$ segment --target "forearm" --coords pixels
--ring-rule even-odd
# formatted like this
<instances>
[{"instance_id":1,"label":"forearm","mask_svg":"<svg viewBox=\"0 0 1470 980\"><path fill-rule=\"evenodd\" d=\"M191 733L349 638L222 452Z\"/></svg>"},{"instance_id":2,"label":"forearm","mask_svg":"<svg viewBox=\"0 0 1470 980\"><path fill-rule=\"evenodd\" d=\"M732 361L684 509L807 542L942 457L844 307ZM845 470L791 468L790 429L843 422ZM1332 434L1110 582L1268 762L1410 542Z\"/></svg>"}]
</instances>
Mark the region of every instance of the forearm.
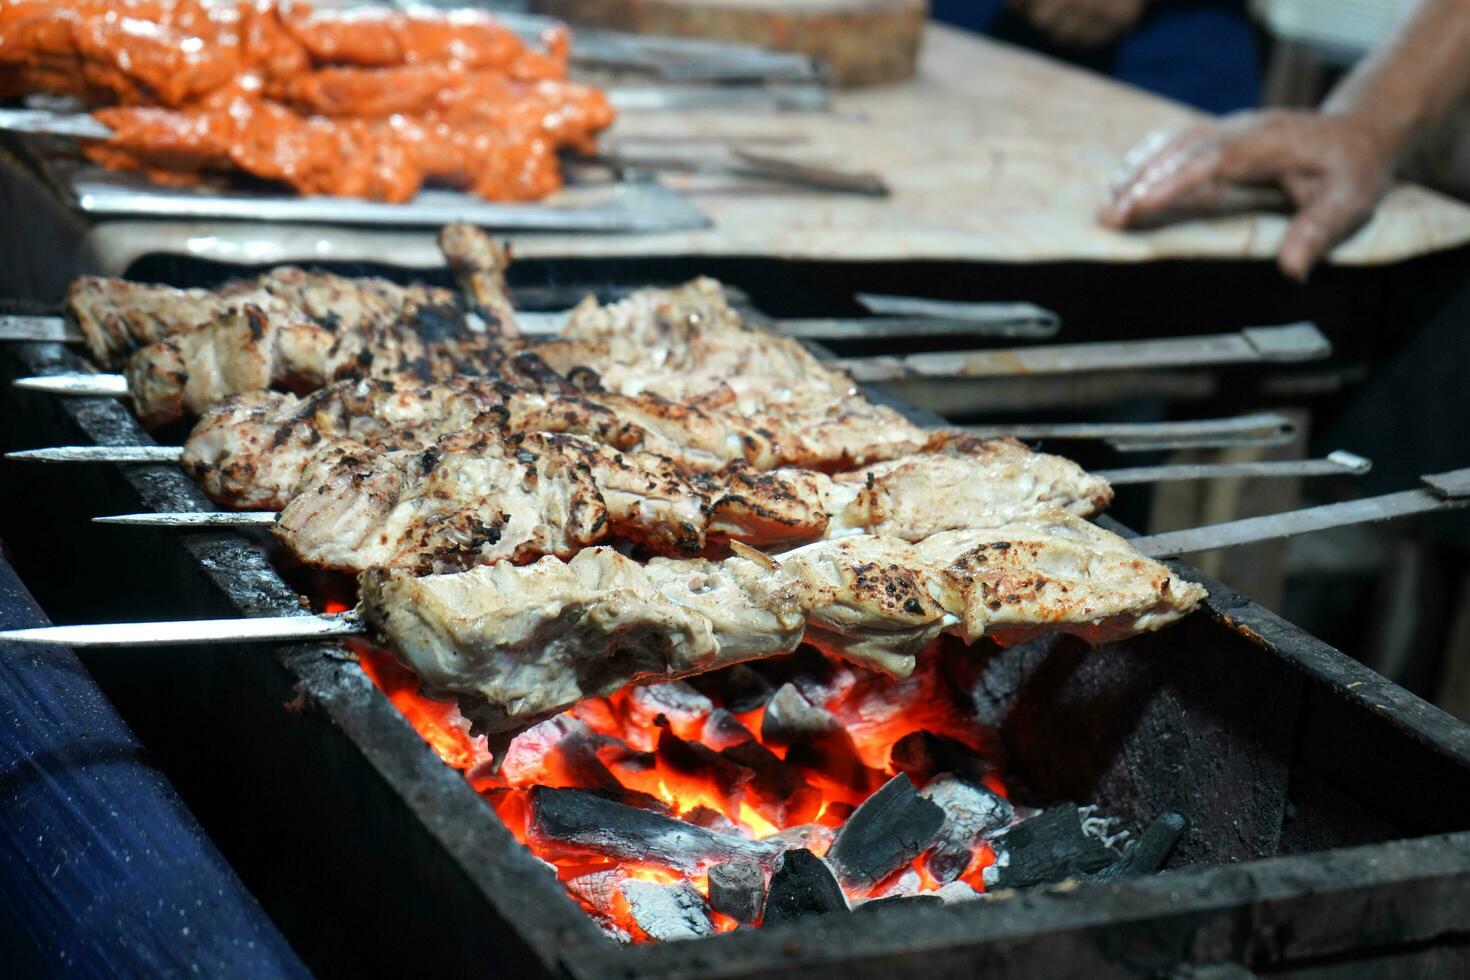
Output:
<instances>
[{"instance_id":1,"label":"forearm","mask_svg":"<svg viewBox=\"0 0 1470 980\"><path fill-rule=\"evenodd\" d=\"M1367 56L1331 93L1322 108L1325 114L1352 117L1361 121L1387 154L1396 155L1419 131L1439 120L1459 97L1470 90L1470 0L1421 0L1388 41Z\"/></svg>"}]
</instances>

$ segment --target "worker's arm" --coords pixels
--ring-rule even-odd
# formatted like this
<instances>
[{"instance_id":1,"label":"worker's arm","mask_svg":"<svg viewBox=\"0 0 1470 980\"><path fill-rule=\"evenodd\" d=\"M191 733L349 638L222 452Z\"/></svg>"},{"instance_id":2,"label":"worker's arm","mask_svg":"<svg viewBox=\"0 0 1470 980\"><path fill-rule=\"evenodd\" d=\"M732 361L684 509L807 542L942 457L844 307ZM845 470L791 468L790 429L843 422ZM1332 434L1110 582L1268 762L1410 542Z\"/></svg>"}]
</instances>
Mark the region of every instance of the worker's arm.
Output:
<instances>
[{"instance_id":1,"label":"worker's arm","mask_svg":"<svg viewBox=\"0 0 1470 980\"><path fill-rule=\"evenodd\" d=\"M1396 159L1415 135L1438 120L1470 85L1470 0L1421 0L1388 41L1366 58L1336 87L1319 111L1274 111L1240 114L1166 138L1150 137L1131 154L1123 176L1098 216L1104 224L1120 228L1213 211L1244 186L1274 185L1287 193L1297 212L1281 243L1277 261L1285 273L1301 280L1328 250L1364 224L1386 191Z\"/></svg>"}]
</instances>

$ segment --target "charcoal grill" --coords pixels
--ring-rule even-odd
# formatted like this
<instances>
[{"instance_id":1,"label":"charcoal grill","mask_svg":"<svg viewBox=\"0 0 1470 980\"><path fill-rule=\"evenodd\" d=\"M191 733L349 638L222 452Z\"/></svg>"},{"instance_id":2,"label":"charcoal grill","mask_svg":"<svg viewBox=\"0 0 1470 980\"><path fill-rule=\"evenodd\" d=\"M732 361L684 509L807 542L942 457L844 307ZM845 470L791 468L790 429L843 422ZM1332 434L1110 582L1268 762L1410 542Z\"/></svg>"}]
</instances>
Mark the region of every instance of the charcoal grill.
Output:
<instances>
[{"instance_id":1,"label":"charcoal grill","mask_svg":"<svg viewBox=\"0 0 1470 980\"><path fill-rule=\"evenodd\" d=\"M1166 807L1190 815L1192 826L1163 875L1104 884L1068 884L947 907L892 907L859 916L827 917L689 942L626 948L606 938L458 773L445 766L345 653L317 646L143 650L92 655L87 665L165 767L232 863L307 962L323 972L511 971L566 976L807 974L817 968L854 976L1001 974L1098 976L1236 968L1267 972L1443 971L1470 968L1465 911L1470 904L1470 730L1223 585L1209 581L1209 609L1174 628L1092 652L1063 638L999 651L976 647L977 710L1000 728L1010 768L1039 800L1088 800L1140 827ZM299 601L257 548L235 534L155 534L89 525L96 513L206 507L202 494L173 466L13 469L3 482L4 537L29 585L58 621L274 615L299 611ZM122 405L102 400L54 399L11 390L12 377L80 368L80 359L56 345L14 345L2 351L5 449L67 444L134 444L148 439Z\"/></svg>"}]
</instances>

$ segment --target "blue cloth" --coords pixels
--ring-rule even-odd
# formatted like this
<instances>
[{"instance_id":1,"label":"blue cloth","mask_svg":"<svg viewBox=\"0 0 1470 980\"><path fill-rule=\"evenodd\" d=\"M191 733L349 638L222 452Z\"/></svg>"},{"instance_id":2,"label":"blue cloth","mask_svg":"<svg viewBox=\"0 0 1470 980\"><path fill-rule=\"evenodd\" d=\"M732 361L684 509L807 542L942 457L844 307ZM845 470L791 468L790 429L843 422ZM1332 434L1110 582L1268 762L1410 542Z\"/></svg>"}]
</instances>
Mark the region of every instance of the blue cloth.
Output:
<instances>
[{"instance_id":1,"label":"blue cloth","mask_svg":"<svg viewBox=\"0 0 1470 980\"><path fill-rule=\"evenodd\" d=\"M1155 0L1135 27L1115 44L1101 50L1081 52L1058 48L1001 0L930 0L934 18L1026 47L1216 114L1257 107L1261 98L1261 73L1259 53L1244 3L1227 0Z\"/></svg>"}]
</instances>

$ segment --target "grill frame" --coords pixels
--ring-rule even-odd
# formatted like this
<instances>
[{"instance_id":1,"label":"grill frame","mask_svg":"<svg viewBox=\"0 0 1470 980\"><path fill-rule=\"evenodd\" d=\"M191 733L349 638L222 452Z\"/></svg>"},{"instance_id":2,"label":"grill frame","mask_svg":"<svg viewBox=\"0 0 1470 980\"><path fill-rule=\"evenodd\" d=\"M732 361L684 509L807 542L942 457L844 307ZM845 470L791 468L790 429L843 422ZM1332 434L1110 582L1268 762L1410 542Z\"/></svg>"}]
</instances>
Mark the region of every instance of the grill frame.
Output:
<instances>
[{"instance_id":1,"label":"grill frame","mask_svg":"<svg viewBox=\"0 0 1470 980\"><path fill-rule=\"evenodd\" d=\"M677 944L627 948L609 942L458 774L444 765L344 652L324 655L319 645L93 653L87 661L281 927L315 968L506 968L557 976L783 975L825 966L858 977L1022 969L1049 975L1120 975L1226 962L1271 969L1336 960L1465 957L1463 923L1456 913L1470 902L1470 816L1452 806L1450 790L1470 786L1470 729L1235 592L1172 563L1209 587L1208 613L1176 628L1081 658L1067 645L993 657L996 705L1042 712L1028 729L1081 743L1108 714L1075 719L1065 712L1121 676L1137 682L1117 703L1139 709L1125 740L1186 736L1164 759L1126 757L1095 775L1100 801L1136 822L1173 803L1203 827L1183 855L1218 863L1107 885L1064 886L953 907L887 908L880 916L837 917ZM161 534L82 523L104 510L208 507L199 490L173 466L53 467L4 481L5 534L56 618L89 621L299 613L298 598L257 550L237 533ZM135 444L149 439L122 404L16 392L12 377L82 369L82 359L57 345L10 345L0 355L5 449L69 443ZM1249 795L1252 771L1282 784L1217 814L1206 804L1219 787L1195 779L1196 813L1154 784L1168 768L1221 765L1227 790ZM1382 767L1385 791L1343 795L1352 767L1333 760L1339 740ZM1345 827L1272 828L1275 803L1342 815ZM251 795L231 782L268 790L257 802L259 818L292 833L261 845L239 810ZM1382 833L1426 835L1275 857L1258 855ZM1209 691L1245 668L1272 687L1238 683L1221 717ZM277 869L282 851L315 865L296 895ZM56 583L83 567L106 588L82 596ZM1209 643L1205 668L1180 667L1178 647ZM1048 751L1045 738L1022 737L1009 748L1036 756ZM1324 785L1303 796L1298 766ZM201 747L196 733L223 729L226 738ZM1073 790L1064 771L1041 791ZM1229 841L1229 824L1243 811L1248 826ZM323 930L323 901L330 920L362 927Z\"/></svg>"}]
</instances>

